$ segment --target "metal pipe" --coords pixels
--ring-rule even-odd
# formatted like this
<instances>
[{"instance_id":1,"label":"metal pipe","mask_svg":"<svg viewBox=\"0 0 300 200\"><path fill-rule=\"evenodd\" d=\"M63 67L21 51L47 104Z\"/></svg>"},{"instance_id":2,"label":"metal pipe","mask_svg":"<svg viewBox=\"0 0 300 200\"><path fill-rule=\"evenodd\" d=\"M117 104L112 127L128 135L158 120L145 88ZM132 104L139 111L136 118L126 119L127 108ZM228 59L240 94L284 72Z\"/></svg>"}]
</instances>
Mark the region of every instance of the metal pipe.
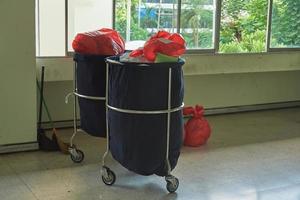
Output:
<instances>
[{"instance_id":1,"label":"metal pipe","mask_svg":"<svg viewBox=\"0 0 300 200\"><path fill-rule=\"evenodd\" d=\"M180 110L184 107L184 103L182 103L182 105L178 107L172 109L162 110L149 111L141 110L136 110L124 109L118 108L108 105L107 106L108 108L119 112L133 114L162 114L175 112Z\"/></svg>"},{"instance_id":2,"label":"metal pipe","mask_svg":"<svg viewBox=\"0 0 300 200\"><path fill-rule=\"evenodd\" d=\"M108 95L108 82L109 68L109 64L107 61L106 66L106 150L104 154L103 153L102 162L102 166L105 166L105 159L107 155L109 152L109 133L108 116L108 98L109 100Z\"/></svg>"},{"instance_id":3,"label":"metal pipe","mask_svg":"<svg viewBox=\"0 0 300 200\"><path fill-rule=\"evenodd\" d=\"M102 97L90 96L80 94L76 92L72 93L76 96L86 99L95 100L106 100L106 97Z\"/></svg>"},{"instance_id":4,"label":"metal pipe","mask_svg":"<svg viewBox=\"0 0 300 200\"><path fill-rule=\"evenodd\" d=\"M169 68L168 86L168 108L169 112L167 114L167 142L166 155L167 171L168 169L167 173L169 176L171 172L171 168L169 160L169 147L170 131L170 120L171 111L170 113L171 106L171 93L172 87L171 83L172 75L172 68Z\"/></svg>"},{"instance_id":5,"label":"metal pipe","mask_svg":"<svg viewBox=\"0 0 300 200\"><path fill-rule=\"evenodd\" d=\"M77 97L78 96L74 95L73 114L73 124L74 132L70 139L70 147L73 147L73 140L75 136L77 133L77 104L76 106L77 102ZM73 94L75 94L77 91L77 86L76 82L77 76L77 64L75 61L73 69L74 70L73 85Z\"/></svg>"}]
</instances>

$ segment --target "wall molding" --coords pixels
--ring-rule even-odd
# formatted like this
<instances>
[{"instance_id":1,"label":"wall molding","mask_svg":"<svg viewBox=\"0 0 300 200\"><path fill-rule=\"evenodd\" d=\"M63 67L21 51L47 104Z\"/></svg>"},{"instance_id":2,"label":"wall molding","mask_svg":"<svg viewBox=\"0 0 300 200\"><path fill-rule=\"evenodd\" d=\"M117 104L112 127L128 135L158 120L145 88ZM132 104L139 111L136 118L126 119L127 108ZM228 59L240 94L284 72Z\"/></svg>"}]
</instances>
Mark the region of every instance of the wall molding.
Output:
<instances>
[{"instance_id":1,"label":"wall molding","mask_svg":"<svg viewBox=\"0 0 300 200\"><path fill-rule=\"evenodd\" d=\"M72 128L73 126L73 119L69 119L71 120L55 121L54 124L55 128ZM44 129L52 129L52 124L49 122L42 122L41 127ZM80 127L80 119L77 119L77 126Z\"/></svg>"},{"instance_id":2,"label":"wall molding","mask_svg":"<svg viewBox=\"0 0 300 200\"><path fill-rule=\"evenodd\" d=\"M292 101L288 102L284 102L274 103L263 104L249 105L237 106L221 108L210 108L205 110L205 115L227 114L234 113L246 112L257 111L267 110L278 109L286 108L299 107L300 105L300 101Z\"/></svg>"},{"instance_id":3,"label":"wall molding","mask_svg":"<svg viewBox=\"0 0 300 200\"><path fill-rule=\"evenodd\" d=\"M280 109L285 108L300 107L300 101L291 101L289 102L270 103L266 104L248 105L246 105L229 107L215 108L211 108L205 109L205 116L222 114L239 113L243 112L260 111L265 110ZM73 120L67 120L63 121L58 121L54 122L55 126L55 128L72 128L73 126ZM49 122L43 122L41 126L45 129L51 129L51 123ZM77 122L78 128L80 125L80 121L78 118Z\"/></svg>"},{"instance_id":4,"label":"wall molding","mask_svg":"<svg viewBox=\"0 0 300 200\"><path fill-rule=\"evenodd\" d=\"M205 110L205 115L216 115L221 114L238 113L256 111L279 109L287 108L300 107L300 101L292 101L290 102L271 103L267 104L249 105L239 106L220 108L210 108ZM31 142L27 143L14 144L6 145L0 145L0 153L7 153L16 152L27 151L38 150L39 148L38 143L36 142ZM54 122L55 126L55 128L72 128L73 126L73 120L67 120L63 121L58 121ZM42 124L42 128L47 129L51 129L52 127L50 122L43 122ZM80 121L78 118L77 122L78 128L80 125Z\"/></svg>"},{"instance_id":5,"label":"wall molding","mask_svg":"<svg viewBox=\"0 0 300 200\"><path fill-rule=\"evenodd\" d=\"M0 154L3 153L21 152L28 151L39 150L39 146L37 142L29 142L27 143L12 144L6 145L0 145Z\"/></svg>"}]
</instances>

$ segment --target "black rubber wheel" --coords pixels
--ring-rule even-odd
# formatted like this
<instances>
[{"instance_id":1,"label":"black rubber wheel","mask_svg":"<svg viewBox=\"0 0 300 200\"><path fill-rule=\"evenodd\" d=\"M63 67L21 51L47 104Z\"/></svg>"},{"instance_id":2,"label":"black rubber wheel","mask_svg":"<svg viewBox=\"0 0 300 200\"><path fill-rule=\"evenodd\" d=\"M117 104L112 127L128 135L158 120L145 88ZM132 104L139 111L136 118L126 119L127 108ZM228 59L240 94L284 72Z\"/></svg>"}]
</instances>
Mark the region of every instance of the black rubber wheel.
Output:
<instances>
[{"instance_id":1,"label":"black rubber wheel","mask_svg":"<svg viewBox=\"0 0 300 200\"><path fill-rule=\"evenodd\" d=\"M103 170L107 170L106 171L107 176L102 173L102 180L105 184L110 186L114 184L116 180L116 176L114 172L107 167L103 167Z\"/></svg>"},{"instance_id":2,"label":"black rubber wheel","mask_svg":"<svg viewBox=\"0 0 300 200\"><path fill-rule=\"evenodd\" d=\"M179 180L175 177L171 178L174 180L172 181L167 181L166 189L167 187L167 189L170 193L174 193L178 188L179 184Z\"/></svg>"},{"instance_id":3,"label":"black rubber wheel","mask_svg":"<svg viewBox=\"0 0 300 200\"><path fill-rule=\"evenodd\" d=\"M75 163L81 163L84 159L84 153L80 150L76 149L77 155L70 154L71 158L71 160Z\"/></svg>"}]
</instances>

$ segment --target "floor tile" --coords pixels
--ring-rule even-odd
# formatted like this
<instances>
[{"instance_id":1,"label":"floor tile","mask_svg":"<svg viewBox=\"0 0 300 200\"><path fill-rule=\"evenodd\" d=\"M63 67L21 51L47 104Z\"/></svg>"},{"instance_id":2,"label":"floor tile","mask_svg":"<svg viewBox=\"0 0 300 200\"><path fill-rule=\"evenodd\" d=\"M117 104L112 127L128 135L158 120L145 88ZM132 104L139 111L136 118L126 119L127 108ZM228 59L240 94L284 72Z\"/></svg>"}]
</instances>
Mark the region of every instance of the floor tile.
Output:
<instances>
[{"instance_id":1,"label":"floor tile","mask_svg":"<svg viewBox=\"0 0 300 200\"><path fill-rule=\"evenodd\" d=\"M0 200L36 199L43 200L80 200L84 199L93 200L122 200L126 199L137 200L227 200L300 200L300 156L300 108L225 115L207 116L212 128L212 135L207 144L197 148L183 147L178 163L172 174L179 178L180 186L175 194L167 194L165 178L156 176L140 176L128 171L110 157L105 162L117 175L116 183L112 186L106 186L101 179L101 159L106 147L106 140L102 138L96 138L81 132L77 135L74 141L77 147L85 153L85 160L79 164L74 164L68 155L64 155L59 152L31 152L0 155ZM68 142L73 132L72 129L62 129L57 131L63 140Z\"/></svg>"}]
</instances>

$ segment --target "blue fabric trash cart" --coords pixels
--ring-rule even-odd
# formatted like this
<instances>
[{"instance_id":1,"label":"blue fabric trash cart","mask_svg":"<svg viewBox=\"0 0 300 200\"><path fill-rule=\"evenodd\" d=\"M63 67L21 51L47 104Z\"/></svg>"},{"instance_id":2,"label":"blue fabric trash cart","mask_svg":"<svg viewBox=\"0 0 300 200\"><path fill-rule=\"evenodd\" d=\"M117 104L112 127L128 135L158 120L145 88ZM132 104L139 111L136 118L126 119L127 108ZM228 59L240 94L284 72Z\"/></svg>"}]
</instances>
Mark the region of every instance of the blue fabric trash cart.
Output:
<instances>
[{"instance_id":1,"label":"blue fabric trash cart","mask_svg":"<svg viewBox=\"0 0 300 200\"><path fill-rule=\"evenodd\" d=\"M106 58L107 65L106 72L106 102L107 148L102 160L102 179L105 184L112 185L116 179L115 173L105 165L106 156L110 152L115 160L129 170L141 175L150 175L155 174L160 176L164 176L167 183L167 190L170 192L176 192L180 181L170 173L175 167L180 154L180 149L182 144L183 132L183 119L182 114L184 90L184 85L182 67L185 61L181 59L174 63L131 63L120 62L118 56Z\"/></svg>"},{"instance_id":2,"label":"blue fabric trash cart","mask_svg":"<svg viewBox=\"0 0 300 200\"><path fill-rule=\"evenodd\" d=\"M73 120L74 128L74 132L70 140L70 146L69 151L73 162L78 163L82 162L84 158L84 153L80 150L72 143L79 129L77 129L77 100L79 105L80 111L80 128L90 135L97 137L106 137L106 105L105 101L106 99L105 95L106 91L106 66L105 59L109 56L94 55L90 55L75 53L73 58L74 62L74 69L73 92L68 94L66 98L66 104L70 95L74 95Z\"/></svg>"}]
</instances>

